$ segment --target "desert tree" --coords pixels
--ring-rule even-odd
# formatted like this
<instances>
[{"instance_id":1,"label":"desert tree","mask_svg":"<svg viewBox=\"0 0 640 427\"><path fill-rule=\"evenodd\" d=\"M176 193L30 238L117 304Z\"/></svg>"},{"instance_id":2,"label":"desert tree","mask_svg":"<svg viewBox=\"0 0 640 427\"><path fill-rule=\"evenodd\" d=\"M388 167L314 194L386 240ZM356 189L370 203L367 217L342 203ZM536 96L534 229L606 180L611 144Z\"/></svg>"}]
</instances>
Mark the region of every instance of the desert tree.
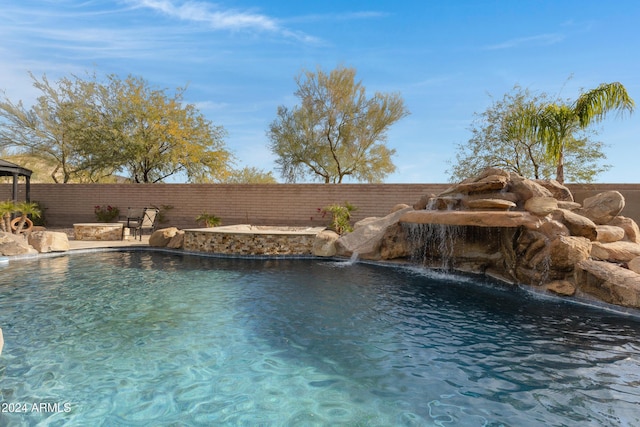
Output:
<instances>
[{"instance_id":1,"label":"desert tree","mask_svg":"<svg viewBox=\"0 0 640 427\"><path fill-rule=\"evenodd\" d=\"M226 132L222 126L215 126L198 111L194 105L183 102L185 89L178 88L172 96L165 90L152 87L147 81L139 77L129 76L123 80L114 75L110 75L108 85L110 97L107 113L119 139L117 145L122 156L121 165L135 183L151 183L160 182L173 175L181 173L185 175L188 182L210 182L223 180L229 172L232 156L225 146L224 139Z\"/></svg>"},{"instance_id":2,"label":"desert tree","mask_svg":"<svg viewBox=\"0 0 640 427\"><path fill-rule=\"evenodd\" d=\"M0 141L3 146L42 160L55 166L51 174L53 182L88 181L97 181L103 176L112 174L118 167L114 161L117 154L113 147L112 128L106 127L100 112L105 100L106 93L93 76L82 78L75 76L61 78L53 83L44 75L40 80L31 74L34 86L41 94L30 108L25 107L22 101L14 102L4 95L0 103Z\"/></svg>"},{"instance_id":3,"label":"desert tree","mask_svg":"<svg viewBox=\"0 0 640 427\"><path fill-rule=\"evenodd\" d=\"M392 124L409 114L400 95L396 93L375 93L369 98L361 81L356 81L356 69L340 66L328 73L318 67L316 71L303 70L296 78L297 89L295 94L300 104L292 108L278 106L277 117L271 124L267 132L272 152L277 156L276 164L286 182L294 182L308 177L327 183L342 183L345 178L367 182L380 182L389 174L396 170L391 158L396 153L386 145L387 131Z\"/></svg>"},{"instance_id":4,"label":"desert tree","mask_svg":"<svg viewBox=\"0 0 640 427\"><path fill-rule=\"evenodd\" d=\"M448 172L452 181L459 181L474 175L488 167L497 167L534 179L553 179L557 169L555 160L549 155L544 141L532 131L532 120L544 106L559 102L544 93L534 94L516 85L512 91L504 95L502 99L496 100L482 114L475 113L475 119L470 128L471 137L467 143L457 145L456 158ZM602 163L606 158L603 151L604 144L596 139L597 133L591 129L583 129L566 139L564 154L567 161L566 174L569 179L575 182L591 182L600 173L607 170L610 166Z\"/></svg>"}]
</instances>

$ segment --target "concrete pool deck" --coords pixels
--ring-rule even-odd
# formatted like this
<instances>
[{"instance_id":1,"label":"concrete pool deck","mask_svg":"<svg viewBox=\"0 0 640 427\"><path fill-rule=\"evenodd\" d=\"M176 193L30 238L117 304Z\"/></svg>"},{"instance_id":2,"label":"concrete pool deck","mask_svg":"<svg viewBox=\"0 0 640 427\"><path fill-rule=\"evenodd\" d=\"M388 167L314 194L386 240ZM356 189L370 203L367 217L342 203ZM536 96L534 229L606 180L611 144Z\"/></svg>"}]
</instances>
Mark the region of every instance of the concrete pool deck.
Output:
<instances>
[{"instance_id":1,"label":"concrete pool deck","mask_svg":"<svg viewBox=\"0 0 640 427\"><path fill-rule=\"evenodd\" d=\"M148 244L150 235L143 235L142 240L134 239L130 237L126 240L105 240L101 241L79 240L75 240L73 236L73 229L59 229L51 228L46 231L62 232L68 235L69 246L70 250L82 250L91 249L110 248L133 247L148 247Z\"/></svg>"}]
</instances>

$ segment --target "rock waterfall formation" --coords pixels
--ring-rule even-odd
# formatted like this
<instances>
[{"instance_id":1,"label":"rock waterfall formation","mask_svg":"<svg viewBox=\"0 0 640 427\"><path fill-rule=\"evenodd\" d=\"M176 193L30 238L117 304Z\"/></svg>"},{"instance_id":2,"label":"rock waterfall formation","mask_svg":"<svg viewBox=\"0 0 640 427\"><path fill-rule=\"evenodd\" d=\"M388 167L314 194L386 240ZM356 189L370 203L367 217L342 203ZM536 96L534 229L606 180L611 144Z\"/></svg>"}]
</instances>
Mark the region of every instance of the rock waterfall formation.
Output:
<instances>
[{"instance_id":1,"label":"rock waterfall formation","mask_svg":"<svg viewBox=\"0 0 640 427\"><path fill-rule=\"evenodd\" d=\"M354 232L341 237L335 242L338 255L349 256L356 251L361 259L414 259L427 266L487 274L508 282L535 286L565 296L589 296L609 303L627 307L640 308L640 232L635 221L619 215L625 204L624 198L618 191L609 191L584 200L583 204L575 203L569 189L552 180L530 180L513 173L491 168L472 178L452 186L440 194L422 198L413 208L403 205L394 208L394 212L383 218L368 218L355 225Z\"/></svg>"}]
</instances>

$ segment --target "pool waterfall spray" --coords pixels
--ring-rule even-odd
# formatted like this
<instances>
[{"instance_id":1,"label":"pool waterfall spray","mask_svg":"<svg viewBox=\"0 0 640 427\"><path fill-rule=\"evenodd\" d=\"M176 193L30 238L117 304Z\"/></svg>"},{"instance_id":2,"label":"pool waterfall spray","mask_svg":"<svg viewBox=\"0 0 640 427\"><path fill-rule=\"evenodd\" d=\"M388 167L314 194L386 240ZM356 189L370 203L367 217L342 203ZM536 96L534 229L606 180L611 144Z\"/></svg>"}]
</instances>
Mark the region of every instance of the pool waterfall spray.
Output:
<instances>
[{"instance_id":1,"label":"pool waterfall spray","mask_svg":"<svg viewBox=\"0 0 640 427\"><path fill-rule=\"evenodd\" d=\"M412 254L411 257L412 261L418 263L446 270L452 270L454 266L454 258L456 245L464 243L464 231L463 227L438 224L404 224L410 244Z\"/></svg>"}]
</instances>

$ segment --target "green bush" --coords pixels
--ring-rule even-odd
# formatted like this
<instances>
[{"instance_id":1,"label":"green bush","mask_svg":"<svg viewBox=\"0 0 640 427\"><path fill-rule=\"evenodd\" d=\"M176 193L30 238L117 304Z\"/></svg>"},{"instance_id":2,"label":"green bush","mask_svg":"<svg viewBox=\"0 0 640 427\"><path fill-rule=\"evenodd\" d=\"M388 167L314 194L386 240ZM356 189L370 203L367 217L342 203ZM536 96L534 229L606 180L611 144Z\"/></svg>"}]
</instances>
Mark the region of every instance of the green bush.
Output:
<instances>
[{"instance_id":1,"label":"green bush","mask_svg":"<svg viewBox=\"0 0 640 427\"><path fill-rule=\"evenodd\" d=\"M120 213L119 208L108 205L106 206L100 206L98 205L94 207L94 211L96 218L98 222L103 222L107 223L112 221L118 218Z\"/></svg>"},{"instance_id":2,"label":"green bush","mask_svg":"<svg viewBox=\"0 0 640 427\"><path fill-rule=\"evenodd\" d=\"M205 226L206 227L210 228L211 227L215 227L221 225L221 218L216 216L212 214L208 214L207 212L203 212L203 213L197 216L196 219L197 222L203 222Z\"/></svg>"},{"instance_id":3,"label":"green bush","mask_svg":"<svg viewBox=\"0 0 640 427\"><path fill-rule=\"evenodd\" d=\"M344 205L336 204L328 206L323 209L323 213L330 213L332 216L329 227L337 233L341 235L345 233L353 231L353 228L350 223L351 213L357 210L355 206L345 201Z\"/></svg>"}]
</instances>

